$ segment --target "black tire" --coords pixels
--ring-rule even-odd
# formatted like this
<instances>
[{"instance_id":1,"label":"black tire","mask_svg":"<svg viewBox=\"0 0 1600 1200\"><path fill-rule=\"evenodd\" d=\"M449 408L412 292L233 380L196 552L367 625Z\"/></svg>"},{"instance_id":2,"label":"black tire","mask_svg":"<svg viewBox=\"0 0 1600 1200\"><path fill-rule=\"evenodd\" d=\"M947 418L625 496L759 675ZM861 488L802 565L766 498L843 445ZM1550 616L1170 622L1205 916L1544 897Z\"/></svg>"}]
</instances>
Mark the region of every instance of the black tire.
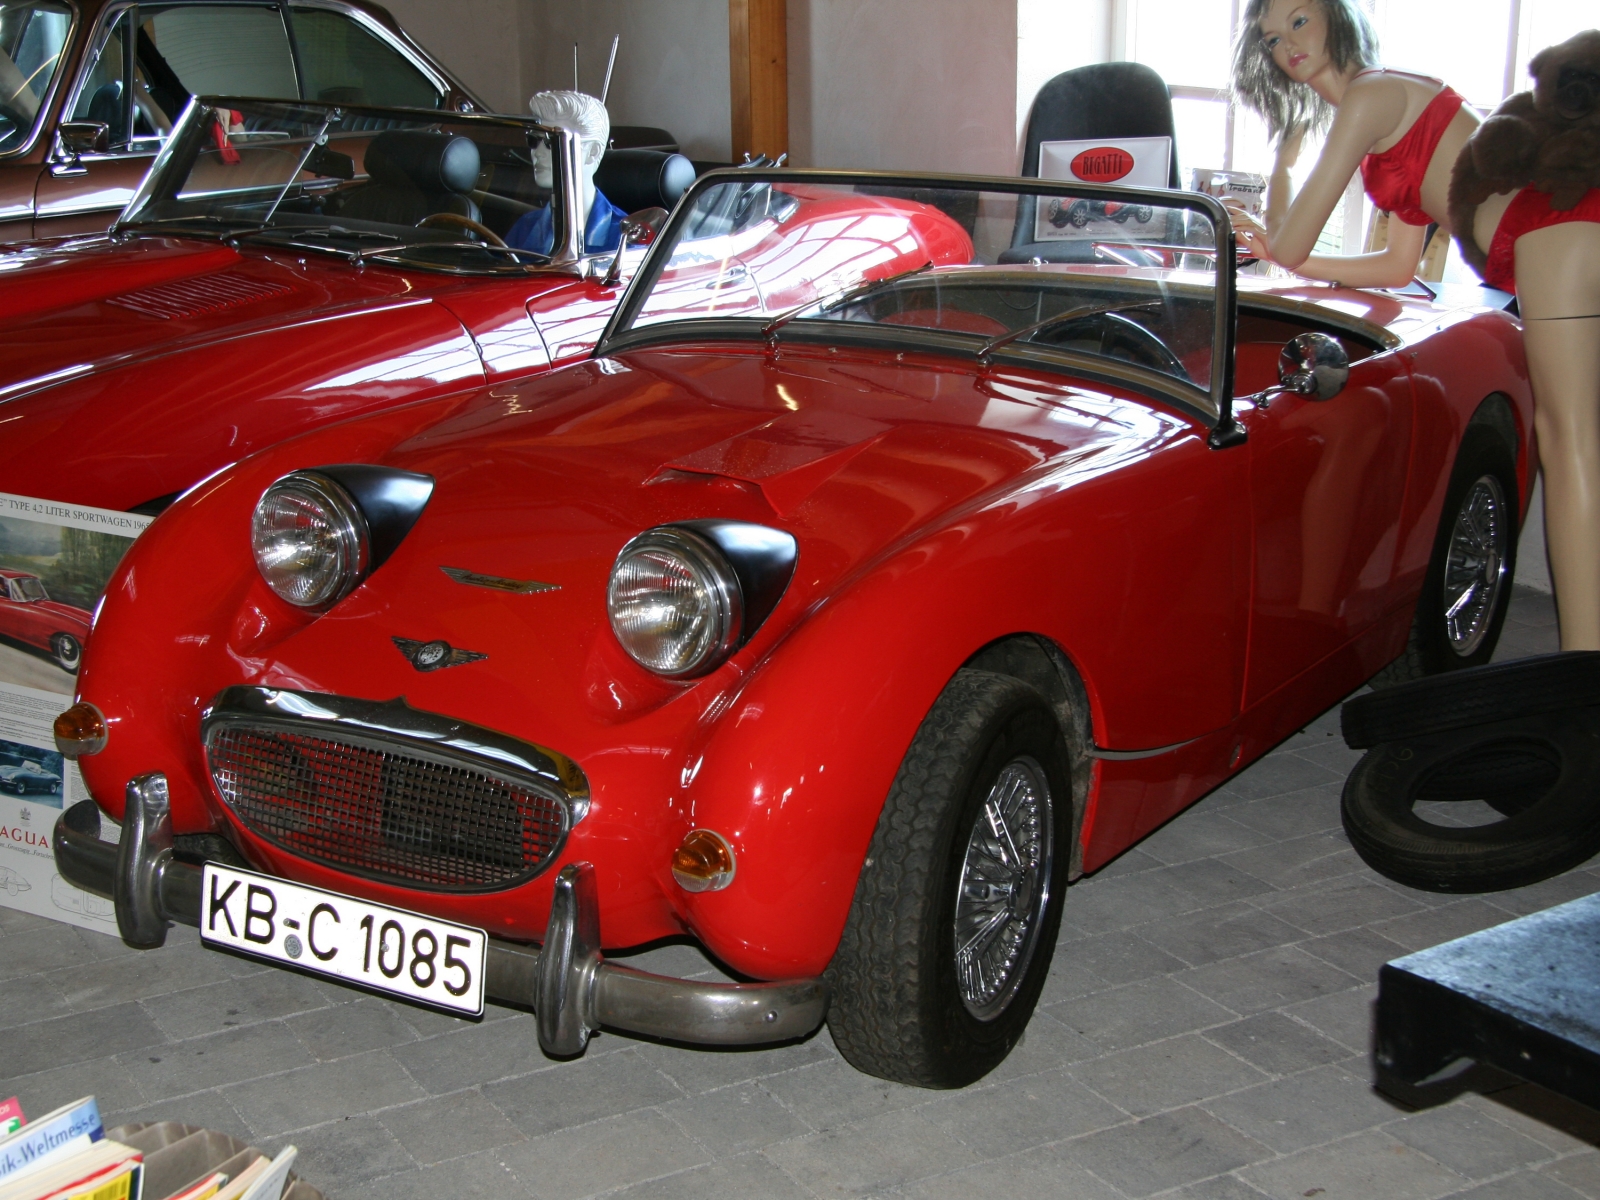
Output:
<instances>
[{"instance_id":1,"label":"black tire","mask_svg":"<svg viewBox=\"0 0 1600 1200\"><path fill-rule=\"evenodd\" d=\"M1574 651L1521 659L1413 681L1354 698L1343 706L1340 725L1347 745L1362 750L1388 742L1485 724L1494 721L1562 710L1600 705L1600 651Z\"/></svg>"},{"instance_id":2,"label":"black tire","mask_svg":"<svg viewBox=\"0 0 1600 1200\"><path fill-rule=\"evenodd\" d=\"M1474 894L1528 885L1577 865L1600 851L1600 708L1585 708L1504 720L1475 728L1386 743L1368 752L1347 779L1341 805L1344 828L1358 854L1372 869L1400 883L1425 891ZM1460 801L1481 799L1506 816L1503 821L1468 827L1450 827L1426 821L1414 811L1418 801Z\"/></svg>"},{"instance_id":3,"label":"black tire","mask_svg":"<svg viewBox=\"0 0 1600 1200\"><path fill-rule=\"evenodd\" d=\"M1068 747L1047 699L1032 686L1006 675L964 669L949 683L925 718L891 787L865 860L841 942L827 973L832 993L828 1021L836 1045L848 1062L867 1073L902 1083L933 1088L959 1087L978 1079L998 1065L1021 1037L1045 982L1057 936L1070 859L1071 799ZM1004 925L1014 960L989 991L957 976L958 891L970 922L982 891L958 888L983 836L978 825L993 790L1025 777L1042 790L1044 815L1034 809L1034 860L1040 864L1033 889L1017 888L1032 915L1023 923ZM1047 833L1051 850L1039 849Z\"/></svg>"},{"instance_id":4,"label":"black tire","mask_svg":"<svg viewBox=\"0 0 1600 1200\"><path fill-rule=\"evenodd\" d=\"M70 634L59 633L51 637L51 652L60 667L67 672L77 674L81 661L82 648L77 638Z\"/></svg>"},{"instance_id":5,"label":"black tire","mask_svg":"<svg viewBox=\"0 0 1600 1200\"><path fill-rule=\"evenodd\" d=\"M1515 458L1499 432L1487 425L1469 425L1461 442L1446 493L1434 546L1404 653L1372 679L1373 688L1386 687L1429 676L1489 663L1509 606L1519 526L1519 504ZM1471 547L1475 514L1497 507L1495 537L1499 562L1481 618L1464 637L1459 618L1452 623L1447 611L1459 591L1462 578L1476 575Z\"/></svg>"}]
</instances>

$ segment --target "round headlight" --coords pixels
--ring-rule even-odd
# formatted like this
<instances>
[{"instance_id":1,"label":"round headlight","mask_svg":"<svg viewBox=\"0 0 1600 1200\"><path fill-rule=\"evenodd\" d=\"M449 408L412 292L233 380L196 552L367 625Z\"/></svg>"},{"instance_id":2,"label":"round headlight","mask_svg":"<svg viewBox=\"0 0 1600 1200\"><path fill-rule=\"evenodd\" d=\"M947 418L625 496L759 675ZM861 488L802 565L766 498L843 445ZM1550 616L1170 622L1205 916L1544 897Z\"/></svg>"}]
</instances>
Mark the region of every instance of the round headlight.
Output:
<instances>
[{"instance_id":1,"label":"round headlight","mask_svg":"<svg viewBox=\"0 0 1600 1200\"><path fill-rule=\"evenodd\" d=\"M715 668L735 648L742 628L743 602L737 576L716 546L691 530L668 526L646 531L625 545L612 570L606 599L611 627L624 649L644 668L667 677L686 677L705 673Z\"/></svg>"},{"instance_id":2,"label":"round headlight","mask_svg":"<svg viewBox=\"0 0 1600 1200\"><path fill-rule=\"evenodd\" d=\"M316 472L300 471L281 478L269 487L255 508L251 531L253 555L263 578L278 596L297 607L314 608L329 606L347 594L363 577L370 557L368 528L362 512L346 490L333 480Z\"/></svg>"}]
</instances>

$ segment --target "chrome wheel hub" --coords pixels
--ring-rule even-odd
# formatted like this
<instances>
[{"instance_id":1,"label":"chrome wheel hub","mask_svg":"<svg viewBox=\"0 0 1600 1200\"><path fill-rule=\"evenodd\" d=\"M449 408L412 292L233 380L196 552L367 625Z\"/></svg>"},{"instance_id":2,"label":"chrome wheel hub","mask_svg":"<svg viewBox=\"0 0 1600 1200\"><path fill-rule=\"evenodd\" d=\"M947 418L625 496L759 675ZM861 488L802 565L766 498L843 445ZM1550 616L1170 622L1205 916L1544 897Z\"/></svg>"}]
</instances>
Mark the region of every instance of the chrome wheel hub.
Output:
<instances>
[{"instance_id":1,"label":"chrome wheel hub","mask_svg":"<svg viewBox=\"0 0 1600 1200\"><path fill-rule=\"evenodd\" d=\"M954 918L955 976L964 1006L976 1018L988 1021L1006 1009L1023 979L1034 952L1048 897L1053 859L1051 797L1042 767L1031 758L1020 757L1005 766L991 787L968 838L957 890Z\"/></svg>"},{"instance_id":2,"label":"chrome wheel hub","mask_svg":"<svg viewBox=\"0 0 1600 1200\"><path fill-rule=\"evenodd\" d=\"M1510 517L1504 492L1497 477L1487 474L1476 481L1464 499L1455 519L1446 564L1443 592L1445 629L1453 652L1467 658L1477 650L1487 634L1505 581Z\"/></svg>"}]
</instances>

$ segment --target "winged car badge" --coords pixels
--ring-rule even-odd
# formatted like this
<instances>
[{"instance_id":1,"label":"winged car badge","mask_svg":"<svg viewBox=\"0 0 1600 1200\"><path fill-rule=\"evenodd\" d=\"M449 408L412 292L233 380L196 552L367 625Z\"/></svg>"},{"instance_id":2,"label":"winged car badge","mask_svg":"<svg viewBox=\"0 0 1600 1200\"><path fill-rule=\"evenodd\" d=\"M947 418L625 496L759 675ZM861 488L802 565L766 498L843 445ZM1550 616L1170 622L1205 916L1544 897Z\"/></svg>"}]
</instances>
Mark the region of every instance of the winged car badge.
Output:
<instances>
[{"instance_id":1,"label":"winged car badge","mask_svg":"<svg viewBox=\"0 0 1600 1200\"><path fill-rule=\"evenodd\" d=\"M424 642L395 636L390 639L403 655L418 672L428 672L488 658L486 654L453 647L446 641L438 640Z\"/></svg>"}]
</instances>

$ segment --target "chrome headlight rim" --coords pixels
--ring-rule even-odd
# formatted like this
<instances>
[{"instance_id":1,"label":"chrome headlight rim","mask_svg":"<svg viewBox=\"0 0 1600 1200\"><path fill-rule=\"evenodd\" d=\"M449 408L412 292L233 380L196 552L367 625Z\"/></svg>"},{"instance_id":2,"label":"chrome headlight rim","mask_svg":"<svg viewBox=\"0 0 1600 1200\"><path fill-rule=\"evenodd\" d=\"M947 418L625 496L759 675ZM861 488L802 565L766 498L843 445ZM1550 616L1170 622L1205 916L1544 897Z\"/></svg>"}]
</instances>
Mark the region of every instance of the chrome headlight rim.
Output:
<instances>
[{"instance_id":1,"label":"chrome headlight rim","mask_svg":"<svg viewBox=\"0 0 1600 1200\"><path fill-rule=\"evenodd\" d=\"M608 578L606 597L608 622L619 644L635 663L659 677L675 680L687 680L707 675L721 665L741 643L744 623L743 591L733 565L713 541L691 528L680 525L664 525L649 529L631 539L618 553ZM682 558L704 584L712 614L713 630L699 654L692 661L676 669L666 669L648 662L637 653L617 621L616 586L620 570L629 559L646 550L664 551Z\"/></svg>"},{"instance_id":2,"label":"chrome headlight rim","mask_svg":"<svg viewBox=\"0 0 1600 1200\"><path fill-rule=\"evenodd\" d=\"M266 488L252 512L251 531L252 555L259 573L271 591L287 603L306 611L323 611L335 605L357 587L369 573L372 556L372 537L365 514L348 489L327 474L313 469L300 469L282 476ZM296 491L309 496L320 505L333 535L340 566L330 585L319 588L310 598L298 599L286 593L274 581L262 559L259 543L261 519L264 507L274 497Z\"/></svg>"}]
</instances>

